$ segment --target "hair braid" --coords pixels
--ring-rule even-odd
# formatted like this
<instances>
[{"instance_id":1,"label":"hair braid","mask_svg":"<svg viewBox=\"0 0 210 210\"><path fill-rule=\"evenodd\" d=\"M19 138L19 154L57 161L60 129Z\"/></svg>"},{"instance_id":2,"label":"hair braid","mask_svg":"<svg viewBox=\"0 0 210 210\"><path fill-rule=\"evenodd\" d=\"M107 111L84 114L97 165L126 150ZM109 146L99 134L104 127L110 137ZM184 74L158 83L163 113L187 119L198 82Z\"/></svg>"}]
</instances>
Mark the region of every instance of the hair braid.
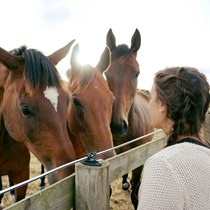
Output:
<instances>
[{"instance_id":1,"label":"hair braid","mask_svg":"<svg viewBox=\"0 0 210 210\"><path fill-rule=\"evenodd\" d=\"M208 109L210 95L209 90L209 86L205 76L196 69L187 67L176 67L174 68L168 68L164 70L157 73L154 80L156 87L157 94L159 99L165 103L167 107L167 117L173 120L174 123L168 140L168 146L176 143L178 136L188 135L192 135L199 136L199 134L202 124L205 120L205 115Z\"/></svg>"}]
</instances>

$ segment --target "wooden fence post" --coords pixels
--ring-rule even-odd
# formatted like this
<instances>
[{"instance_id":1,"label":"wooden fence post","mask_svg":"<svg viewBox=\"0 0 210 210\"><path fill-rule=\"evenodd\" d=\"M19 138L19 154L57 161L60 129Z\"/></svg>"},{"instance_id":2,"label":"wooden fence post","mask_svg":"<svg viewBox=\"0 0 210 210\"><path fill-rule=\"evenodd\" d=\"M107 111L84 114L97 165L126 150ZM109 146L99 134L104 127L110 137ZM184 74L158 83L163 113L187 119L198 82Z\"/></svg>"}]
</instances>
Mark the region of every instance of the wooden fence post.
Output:
<instances>
[{"instance_id":1,"label":"wooden fence post","mask_svg":"<svg viewBox=\"0 0 210 210\"><path fill-rule=\"evenodd\" d=\"M77 163L75 166L75 200L76 210L98 210L96 209L104 210L109 210L109 196L110 192L109 173L109 162L104 160L99 162L103 165L101 166L91 166L85 165L81 163Z\"/></svg>"}]
</instances>

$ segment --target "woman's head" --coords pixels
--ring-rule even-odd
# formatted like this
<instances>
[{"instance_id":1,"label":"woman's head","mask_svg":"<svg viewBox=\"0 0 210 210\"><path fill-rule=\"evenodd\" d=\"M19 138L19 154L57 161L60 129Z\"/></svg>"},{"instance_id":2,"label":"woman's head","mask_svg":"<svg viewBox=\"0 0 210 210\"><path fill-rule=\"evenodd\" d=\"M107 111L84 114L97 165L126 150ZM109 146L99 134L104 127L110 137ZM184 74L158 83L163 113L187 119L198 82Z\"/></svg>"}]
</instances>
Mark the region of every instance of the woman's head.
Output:
<instances>
[{"instance_id":1,"label":"woman's head","mask_svg":"<svg viewBox=\"0 0 210 210\"><path fill-rule=\"evenodd\" d=\"M156 73L154 80L153 88L155 92L157 102L161 103L165 109L165 118L168 119L168 122L172 122L171 126L172 125L169 136L169 144L174 144L178 136L193 135L198 137L202 124L205 119L205 115L208 109L210 97L209 94L209 85L205 76L205 75L198 71L197 69L188 67L173 67L171 68L167 68ZM159 109L160 113L161 115L161 109Z\"/></svg>"}]
</instances>

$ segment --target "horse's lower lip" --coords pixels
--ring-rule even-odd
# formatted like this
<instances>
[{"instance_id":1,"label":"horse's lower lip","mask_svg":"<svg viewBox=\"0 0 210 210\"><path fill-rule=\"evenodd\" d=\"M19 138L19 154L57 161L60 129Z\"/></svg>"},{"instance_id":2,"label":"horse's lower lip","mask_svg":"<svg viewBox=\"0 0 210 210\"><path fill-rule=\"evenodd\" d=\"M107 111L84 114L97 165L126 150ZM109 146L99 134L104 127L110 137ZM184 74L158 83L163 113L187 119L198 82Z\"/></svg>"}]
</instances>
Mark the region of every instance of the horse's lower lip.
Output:
<instances>
[{"instance_id":1,"label":"horse's lower lip","mask_svg":"<svg viewBox=\"0 0 210 210\"><path fill-rule=\"evenodd\" d=\"M120 139L126 135L126 133L122 133L124 134L113 134L113 138L118 139Z\"/></svg>"}]
</instances>

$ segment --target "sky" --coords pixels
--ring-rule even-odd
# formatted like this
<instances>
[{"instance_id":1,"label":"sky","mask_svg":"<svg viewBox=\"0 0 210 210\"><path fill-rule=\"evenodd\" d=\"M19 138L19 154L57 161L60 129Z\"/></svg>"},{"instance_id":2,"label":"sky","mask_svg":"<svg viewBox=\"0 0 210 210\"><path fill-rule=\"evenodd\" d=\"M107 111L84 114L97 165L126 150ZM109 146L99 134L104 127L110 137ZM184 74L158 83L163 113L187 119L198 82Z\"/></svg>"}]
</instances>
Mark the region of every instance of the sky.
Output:
<instances>
[{"instance_id":1,"label":"sky","mask_svg":"<svg viewBox=\"0 0 210 210\"><path fill-rule=\"evenodd\" d=\"M106 36L109 29L111 28L116 38L116 44L127 44L130 48L131 38L136 28L140 31L141 37L141 46L138 52L137 57L140 67L140 73L137 87L150 90L154 75L159 70L167 67L176 66L191 66L195 67L205 74L210 82L210 0L17 0L6 0L1 2L0 13L0 24L1 28L0 37L0 46L6 50L11 50L22 45L37 49L48 55L65 45L73 39L79 44L81 53L80 60L84 63L88 63L95 66L99 60L100 56L106 45ZM57 67L63 78L66 79L66 71L70 66L70 62L71 50L70 53L59 63Z\"/></svg>"}]
</instances>

